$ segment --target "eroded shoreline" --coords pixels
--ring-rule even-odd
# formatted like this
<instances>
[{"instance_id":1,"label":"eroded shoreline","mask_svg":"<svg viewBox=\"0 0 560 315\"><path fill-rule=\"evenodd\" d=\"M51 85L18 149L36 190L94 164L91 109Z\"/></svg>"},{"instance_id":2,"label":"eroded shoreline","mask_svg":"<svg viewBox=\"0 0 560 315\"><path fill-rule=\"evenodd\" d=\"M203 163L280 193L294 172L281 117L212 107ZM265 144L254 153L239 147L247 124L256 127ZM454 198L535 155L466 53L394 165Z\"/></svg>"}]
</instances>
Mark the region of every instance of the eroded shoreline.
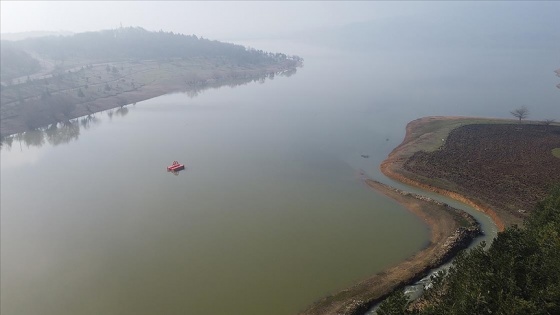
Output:
<instances>
[{"instance_id":1,"label":"eroded shoreline","mask_svg":"<svg viewBox=\"0 0 560 315\"><path fill-rule=\"evenodd\" d=\"M419 217L426 223L430 230L430 240L429 244L411 257L349 288L336 293L317 301L301 314L363 314L373 305L384 299L388 295L395 290L422 278L431 270L447 262L459 251L467 247L475 237L481 234L479 225L474 218L465 212L451 207L445 204L426 197L410 193L394 188L371 179L366 179L365 184L376 192L390 197Z\"/></svg>"},{"instance_id":2,"label":"eroded shoreline","mask_svg":"<svg viewBox=\"0 0 560 315\"><path fill-rule=\"evenodd\" d=\"M467 213L426 197L406 192L367 178L365 183L375 191L391 197L425 222L430 230L430 244L404 261L365 280L348 289L336 293L317 301L309 308L300 314L363 314L373 305L381 301L395 290L417 281L433 269L452 259L459 251L467 247L477 235L482 234L479 223ZM441 146L450 131L465 124L474 123L507 123L511 120L461 117L425 117L410 122L406 127L406 134L402 143L393 150L380 166L382 173L391 179L429 191L444 195L468 205L488 215L501 232L507 225L499 214L489 206L457 193L427 184L413 178L404 168L404 162L418 150L436 150ZM465 225L465 219L469 227L460 226L460 222Z\"/></svg>"},{"instance_id":3,"label":"eroded shoreline","mask_svg":"<svg viewBox=\"0 0 560 315\"><path fill-rule=\"evenodd\" d=\"M462 195L442 188L436 187L426 184L404 175L405 171L403 165L406 160L417 150L417 146L420 145L426 136L430 136L430 134L418 134L418 130L422 125L431 123L435 121L454 120L458 121L466 118L462 117L458 117L442 116L440 117L425 117L410 122L406 127L406 133L403 142L390 153L387 159L383 161L380 167L382 173L386 176L397 181L429 191L443 195L468 205L488 215L496 225L499 231L503 231L505 227L503 220L499 217L497 213L488 206L474 201L467 197Z\"/></svg>"},{"instance_id":4,"label":"eroded shoreline","mask_svg":"<svg viewBox=\"0 0 560 315\"><path fill-rule=\"evenodd\" d=\"M518 187L523 180L535 183L546 174L546 170L531 165L555 164L554 170L559 169L556 161L547 156L550 146L554 147L554 141L559 141L553 136L544 137L549 134L553 134L557 127L553 124L549 126L541 122L527 122L523 124L511 119L497 119L466 117L450 117L438 116L417 119L407 124L405 137L402 143L391 152L387 159L383 161L380 168L383 174L394 180L448 197L468 205L488 215L500 231L509 226L522 225L526 209L533 208L525 204L517 203L515 193L510 187ZM485 177L486 173L480 171L486 167L490 170L502 168L503 176L494 178ZM478 191L472 185L477 180L485 182L485 191ZM419 162L421 158L427 156L439 158L436 162ZM536 137L541 141L531 147L527 141ZM534 194L546 190L546 181L542 183ZM540 160L531 157L537 150ZM509 193L511 198L504 202L504 198ZM434 167L433 172L427 171L430 167ZM479 141L473 145L471 141ZM489 181L496 184L488 185Z\"/></svg>"}]
</instances>

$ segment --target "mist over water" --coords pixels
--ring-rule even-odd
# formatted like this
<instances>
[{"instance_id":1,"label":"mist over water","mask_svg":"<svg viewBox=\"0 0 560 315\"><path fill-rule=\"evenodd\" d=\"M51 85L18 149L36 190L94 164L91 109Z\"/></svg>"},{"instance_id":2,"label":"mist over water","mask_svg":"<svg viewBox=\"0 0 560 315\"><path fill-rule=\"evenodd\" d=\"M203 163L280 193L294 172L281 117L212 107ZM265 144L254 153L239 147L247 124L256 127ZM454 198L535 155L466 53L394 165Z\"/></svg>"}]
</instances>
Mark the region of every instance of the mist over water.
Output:
<instances>
[{"instance_id":1,"label":"mist over water","mask_svg":"<svg viewBox=\"0 0 560 315\"><path fill-rule=\"evenodd\" d=\"M341 116L337 104L316 93L313 76L299 75L315 68L312 63L292 77L277 77L264 83L208 90L193 98L183 93L170 94L115 110L96 114L92 122L58 127L61 131L50 136L30 133L15 137L9 146L2 146L2 309L5 314L86 314L91 313L150 314L163 310L172 314L258 313L289 314L296 312L320 297L345 287L405 258L426 244L427 230L420 220L389 200L364 186L359 175L362 168L376 169L375 165L359 155L376 150L368 127L373 120L354 113ZM186 164L187 170L175 176L164 170L174 159ZM299 93L303 84L309 87L307 97ZM326 110L313 101L316 95ZM382 151L390 150L390 144L383 143Z\"/></svg>"},{"instance_id":2,"label":"mist over water","mask_svg":"<svg viewBox=\"0 0 560 315\"><path fill-rule=\"evenodd\" d=\"M534 41L532 45L431 45L429 38L410 36L398 44L349 38L347 29L334 37L294 38L273 41L253 40L239 43L266 50L297 54L306 60L295 75L241 86L207 90L194 97L181 93L169 94L118 109L95 114L91 122L59 127L57 133L20 135L1 148L1 314L294 314L321 297L350 285L412 255L428 243L428 231L421 221L387 198L364 187L360 173L395 185L380 174L379 164L403 139L406 122L427 115L460 115L510 118L509 110L525 105L535 120L560 118L560 90L555 87L560 81L553 72L560 67L558 51L544 41ZM176 177L164 170L175 159L188 167Z\"/></svg>"}]
</instances>

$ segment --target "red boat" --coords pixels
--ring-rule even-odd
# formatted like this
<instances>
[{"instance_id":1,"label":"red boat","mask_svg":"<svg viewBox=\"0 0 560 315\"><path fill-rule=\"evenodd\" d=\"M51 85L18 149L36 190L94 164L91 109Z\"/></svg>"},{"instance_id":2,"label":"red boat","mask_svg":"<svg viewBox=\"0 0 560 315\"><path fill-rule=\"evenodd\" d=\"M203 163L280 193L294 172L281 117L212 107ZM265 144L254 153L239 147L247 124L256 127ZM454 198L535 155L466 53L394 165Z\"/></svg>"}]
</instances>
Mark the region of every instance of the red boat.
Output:
<instances>
[{"instance_id":1,"label":"red boat","mask_svg":"<svg viewBox=\"0 0 560 315\"><path fill-rule=\"evenodd\" d=\"M171 165L167 167L167 171L173 172L177 172L185 169L185 168L184 164L180 164L178 161L173 161L172 165Z\"/></svg>"}]
</instances>

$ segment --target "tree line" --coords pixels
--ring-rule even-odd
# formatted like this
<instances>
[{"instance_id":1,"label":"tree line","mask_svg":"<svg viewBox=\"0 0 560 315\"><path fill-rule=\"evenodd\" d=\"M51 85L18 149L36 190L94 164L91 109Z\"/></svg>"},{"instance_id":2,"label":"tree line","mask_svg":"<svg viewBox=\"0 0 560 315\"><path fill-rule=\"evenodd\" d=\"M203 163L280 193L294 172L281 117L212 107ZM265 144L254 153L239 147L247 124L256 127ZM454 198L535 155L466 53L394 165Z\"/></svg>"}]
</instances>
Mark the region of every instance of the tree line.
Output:
<instances>
[{"instance_id":1,"label":"tree line","mask_svg":"<svg viewBox=\"0 0 560 315\"><path fill-rule=\"evenodd\" d=\"M298 56L290 56L280 53L273 53L247 48L241 45L210 40L194 35L187 35L161 31L157 32L148 31L140 27L120 28L116 29L81 33L70 36L51 36L28 39L14 42L2 41L2 47L9 47L11 54L2 54L2 63L9 64L15 62L13 56L19 56L20 64L25 64L27 67L16 67L22 71L15 73L2 73L4 80L9 76L25 75L30 72L26 68L38 66L26 52L31 52L46 58L61 62L78 59L102 61L133 60L163 60L175 58L220 58L227 64L232 63L238 65L250 64L255 65L271 64L286 60L301 61Z\"/></svg>"},{"instance_id":2,"label":"tree line","mask_svg":"<svg viewBox=\"0 0 560 315\"><path fill-rule=\"evenodd\" d=\"M524 227L513 226L500 233L488 249L484 250L484 244L458 255L447 272L441 272L432 278L431 286L420 300L410 303L402 290L396 292L383 302L377 311L377 315L390 315L427 314L431 315L478 314L560 314L560 184L553 188L549 196L538 205L525 222Z\"/></svg>"}]
</instances>

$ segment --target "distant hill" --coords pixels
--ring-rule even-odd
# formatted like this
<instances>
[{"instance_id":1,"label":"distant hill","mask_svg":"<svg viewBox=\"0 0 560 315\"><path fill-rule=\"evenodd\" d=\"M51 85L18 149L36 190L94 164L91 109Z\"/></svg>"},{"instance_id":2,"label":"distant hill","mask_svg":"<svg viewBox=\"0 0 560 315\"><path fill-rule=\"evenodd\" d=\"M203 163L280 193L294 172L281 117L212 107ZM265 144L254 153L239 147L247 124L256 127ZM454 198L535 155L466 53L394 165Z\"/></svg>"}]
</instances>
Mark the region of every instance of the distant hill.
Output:
<instances>
[{"instance_id":1,"label":"distant hill","mask_svg":"<svg viewBox=\"0 0 560 315\"><path fill-rule=\"evenodd\" d=\"M32 38L51 36L69 36L75 33L67 31L31 31L29 32L6 33L0 33L0 39L2 40L17 41Z\"/></svg>"},{"instance_id":2,"label":"distant hill","mask_svg":"<svg viewBox=\"0 0 560 315\"><path fill-rule=\"evenodd\" d=\"M264 65L276 62L280 59L285 59L289 56L278 53L274 54L247 48L243 46L206 39L192 35L176 34L172 32L152 32L139 27L128 27L102 31L81 33L68 36L50 36L29 38L17 41L2 41L0 45L7 47L7 53L2 55L2 68L0 72L0 77L2 81L13 79L19 76L29 75L31 70L37 70L37 64L32 59L44 59L56 64L61 64L70 62L82 64L100 62L132 60L166 60L174 58L191 58L195 57L214 58L221 58L224 64L232 63L238 65L246 64L255 65Z\"/></svg>"},{"instance_id":3,"label":"distant hill","mask_svg":"<svg viewBox=\"0 0 560 315\"><path fill-rule=\"evenodd\" d=\"M557 4L552 2L542 2L538 4L543 8L539 11L535 10L535 3L524 2L504 3L490 2L492 3L477 3L453 4L459 9L455 11L448 10L443 14L436 11L382 18L340 26L311 30L290 34L291 39L295 38L307 42L352 50L425 50L460 49L509 50L560 50L560 37Z\"/></svg>"},{"instance_id":4,"label":"distant hill","mask_svg":"<svg viewBox=\"0 0 560 315\"><path fill-rule=\"evenodd\" d=\"M194 95L205 89L225 85L235 86L255 81L261 82L276 75L292 76L302 64L301 58L280 53L270 53L233 44L214 41L191 35L176 34L171 32L151 32L139 27L130 27L103 31L82 33L69 36L51 36L31 38L17 41L1 41L0 96L0 138L22 131L40 128L107 109L117 107L165 94L179 91Z\"/></svg>"},{"instance_id":5,"label":"distant hill","mask_svg":"<svg viewBox=\"0 0 560 315\"><path fill-rule=\"evenodd\" d=\"M40 70L40 63L26 52L20 48L15 46L12 42L6 41L2 41L0 47L0 76L2 80L9 79L34 73Z\"/></svg>"}]
</instances>

